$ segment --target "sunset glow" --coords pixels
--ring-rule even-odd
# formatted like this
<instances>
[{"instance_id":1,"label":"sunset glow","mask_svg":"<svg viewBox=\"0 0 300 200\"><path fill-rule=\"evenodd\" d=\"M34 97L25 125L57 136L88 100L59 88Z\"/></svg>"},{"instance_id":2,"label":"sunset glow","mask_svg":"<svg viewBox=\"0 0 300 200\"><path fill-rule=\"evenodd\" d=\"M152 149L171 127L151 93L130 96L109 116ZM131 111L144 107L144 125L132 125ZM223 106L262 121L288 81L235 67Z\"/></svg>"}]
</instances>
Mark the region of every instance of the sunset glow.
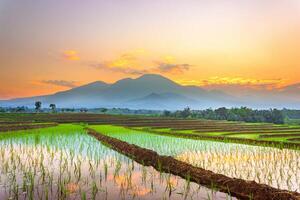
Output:
<instances>
[{"instance_id":1,"label":"sunset glow","mask_svg":"<svg viewBox=\"0 0 300 200\"><path fill-rule=\"evenodd\" d=\"M262 85L269 89L276 89L300 82L300 3L296 0L279 1L275 0L217 1L178 1L140 1L136 0L124 1L103 1L89 0L84 2L76 0L71 2L67 0L57 1L44 1L37 3L31 0L24 2L13 0L5 0L0 2L0 59L1 63L0 84L0 99L47 94L52 93L99 80L112 83L120 79L130 77L134 78L147 73L154 73L163 75L181 84L207 87L219 85L236 85L256 88Z\"/></svg>"}]
</instances>

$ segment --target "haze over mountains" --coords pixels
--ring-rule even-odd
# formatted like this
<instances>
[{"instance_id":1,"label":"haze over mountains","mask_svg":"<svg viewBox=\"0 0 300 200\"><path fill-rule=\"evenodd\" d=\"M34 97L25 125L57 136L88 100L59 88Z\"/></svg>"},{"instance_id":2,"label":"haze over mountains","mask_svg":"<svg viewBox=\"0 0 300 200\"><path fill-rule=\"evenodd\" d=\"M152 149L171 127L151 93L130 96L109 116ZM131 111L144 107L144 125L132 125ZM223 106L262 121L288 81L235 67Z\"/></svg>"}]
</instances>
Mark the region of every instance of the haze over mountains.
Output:
<instances>
[{"instance_id":1,"label":"haze over mountains","mask_svg":"<svg viewBox=\"0 0 300 200\"><path fill-rule=\"evenodd\" d=\"M237 96L227 94L226 92L219 90L207 90L203 88L195 86L183 86L172 81L160 75L151 74L147 74L135 79L128 78L120 80L112 84L108 84L102 81L98 81L65 91L43 96L39 96L26 98L22 98L0 101L0 106L4 107L15 106L24 106L33 107L35 101L41 101L45 108L51 103L55 103L59 107L71 107L78 108L82 107L91 108L102 107L113 108L111 107L138 109L168 109L170 110L181 109L188 106L194 109L198 109L222 107L233 107L246 106L256 108L300 108L300 93L299 84L288 86L277 91L260 91L256 93L252 91L251 93Z\"/></svg>"}]
</instances>

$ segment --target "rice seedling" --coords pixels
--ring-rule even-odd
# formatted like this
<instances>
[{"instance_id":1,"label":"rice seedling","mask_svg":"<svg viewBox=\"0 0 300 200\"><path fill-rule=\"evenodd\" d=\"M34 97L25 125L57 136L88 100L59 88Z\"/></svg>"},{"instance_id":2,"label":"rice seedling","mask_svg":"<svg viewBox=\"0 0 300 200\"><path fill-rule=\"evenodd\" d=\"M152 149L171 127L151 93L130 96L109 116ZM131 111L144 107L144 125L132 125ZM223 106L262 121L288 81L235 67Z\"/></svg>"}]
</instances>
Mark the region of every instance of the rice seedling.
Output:
<instances>
[{"instance_id":1,"label":"rice seedling","mask_svg":"<svg viewBox=\"0 0 300 200\"><path fill-rule=\"evenodd\" d=\"M205 169L210 170L216 173L223 174L235 178L239 178L252 181L253 180L259 183L267 184L280 189L284 189L292 191L300 191L300 176L300 151L298 150L286 149L238 144L196 140L157 135L142 131L133 130L118 126L104 125L95 125L90 127L97 131L138 146L156 151L161 155L165 155L172 156L177 159Z\"/></svg>"},{"instance_id":2,"label":"rice seedling","mask_svg":"<svg viewBox=\"0 0 300 200\"><path fill-rule=\"evenodd\" d=\"M37 130L30 130L0 139L0 199L6 199L10 198L17 199L123 199L139 198L148 199L161 199L166 196L169 199L181 199L181 195L177 192L184 189L187 181L179 177L157 171L151 167L141 165L103 145L93 138L87 135L80 125L70 125L65 125ZM203 187L200 191L195 192L198 185L194 183L190 183L191 193L187 192L187 198L196 198L200 199L205 197L209 189ZM226 193L216 192L213 197L226 198Z\"/></svg>"}]
</instances>

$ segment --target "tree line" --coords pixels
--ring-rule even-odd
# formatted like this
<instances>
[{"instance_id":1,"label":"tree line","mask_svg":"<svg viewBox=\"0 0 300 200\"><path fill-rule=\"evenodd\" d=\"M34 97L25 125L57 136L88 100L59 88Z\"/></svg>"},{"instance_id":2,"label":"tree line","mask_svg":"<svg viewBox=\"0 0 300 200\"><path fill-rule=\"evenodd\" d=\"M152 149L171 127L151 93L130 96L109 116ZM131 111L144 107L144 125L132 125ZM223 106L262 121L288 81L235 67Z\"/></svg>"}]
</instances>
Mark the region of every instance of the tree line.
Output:
<instances>
[{"instance_id":1,"label":"tree line","mask_svg":"<svg viewBox=\"0 0 300 200\"><path fill-rule=\"evenodd\" d=\"M285 120L285 116L283 111L277 109L261 110L257 110L245 107L237 108L230 108L230 109L223 107L216 109L196 110L192 110L188 107L184 109L172 112L170 111L164 111L162 115L167 117L184 118L196 118L203 119L218 120L237 121L241 121L255 123L266 123L283 124Z\"/></svg>"},{"instance_id":2,"label":"tree line","mask_svg":"<svg viewBox=\"0 0 300 200\"><path fill-rule=\"evenodd\" d=\"M48 105L48 108L42 108L42 102L36 100L34 109L22 106L18 107L14 107L4 108L0 107L0 113L9 112L14 113L37 112L82 112L102 113L113 114L126 114L141 115L160 116L180 118L192 118L218 120L237 121L241 121L255 123L269 123L282 124L288 119L300 119L300 110L287 109L277 110L279 109L259 110L253 109L245 107L235 108L227 108L223 107L215 109L197 110L192 110L188 107L182 110L173 111L145 110L133 110L126 108L96 108L92 109L82 108L57 108L55 104L52 103Z\"/></svg>"},{"instance_id":3,"label":"tree line","mask_svg":"<svg viewBox=\"0 0 300 200\"><path fill-rule=\"evenodd\" d=\"M288 117L290 119L300 119L300 110L288 109L284 109L282 110L284 114L284 115Z\"/></svg>"}]
</instances>

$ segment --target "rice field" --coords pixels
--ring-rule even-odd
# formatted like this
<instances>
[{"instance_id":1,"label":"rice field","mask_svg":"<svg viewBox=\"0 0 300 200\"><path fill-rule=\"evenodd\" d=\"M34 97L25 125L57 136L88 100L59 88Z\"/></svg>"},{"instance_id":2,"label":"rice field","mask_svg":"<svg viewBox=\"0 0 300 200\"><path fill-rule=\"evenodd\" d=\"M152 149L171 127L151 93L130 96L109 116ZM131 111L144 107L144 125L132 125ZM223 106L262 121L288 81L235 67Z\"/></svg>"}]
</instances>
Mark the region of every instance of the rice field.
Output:
<instances>
[{"instance_id":1,"label":"rice field","mask_svg":"<svg viewBox=\"0 0 300 200\"><path fill-rule=\"evenodd\" d=\"M266 184L276 188L292 191L300 191L300 150L283 149L228 143L187 139L167 136L162 136L138 130L134 130L118 126L106 125L92 125L91 128L102 133L119 139L148 149L152 149L162 155L170 155L177 159L208 170L235 178L239 178L252 181L253 180L259 183Z\"/></svg>"},{"instance_id":2,"label":"rice field","mask_svg":"<svg viewBox=\"0 0 300 200\"><path fill-rule=\"evenodd\" d=\"M87 134L85 128L89 127L101 133L156 152L160 155L171 156L180 161L233 178L238 178L268 185L275 188L291 191L300 192L300 156L298 131L300 130L298 125L251 124L244 123L206 120L175 119L148 117L100 115L96 114L28 114L16 115L5 114L0 116L0 199L231 199L229 194L218 192L214 186L208 188L191 182L186 176L185 179L144 166L102 144L97 140ZM257 141L278 142L279 146L271 145L274 143L256 143ZM220 136L222 143L215 138ZM221 138L232 138L227 141ZM235 138L244 139L234 141Z\"/></svg>"},{"instance_id":3,"label":"rice field","mask_svg":"<svg viewBox=\"0 0 300 200\"><path fill-rule=\"evenodd\" d=\"M0 124L17 123L54 123L74 123L101 124L103 125L108 124L140 129L147 129L151 131L176 134L186 134L186 136L192 135L193 137L198 136L203 138L203 136L209 139L213 140L217 137L222 137L235 142L243 143L243 139L258 141L266 141L262 145L267 145L271 140L280 144L288 144L283 147L289 148L291 144L300 147L300 124L287 124L277 125L265 123L252 123L236 122L222 121L197 119L180 119L161 117L113 115L102 114L80 113L49 114L45 113L35 114L16 114L12 113L10 114L4 113L6 114L0 114Z\"/></svg>"},{"instance_id":4,"label":"rice field","mask_svg":"<svg viewBox=\"0 0 300 200\"><path fill-rule=\"evenodd\" d=\"M234 199L227 194L219 192L214 189L209 189L176 176L157 171L151 167L145 167L103 145L98 141L92 137L88 136L84 130L84 126L68 124L69 125L59 125L55 127L22 131L17 131L2 133L0 135L0 199L101 199Z\"/></svg>"}]
</instances>

